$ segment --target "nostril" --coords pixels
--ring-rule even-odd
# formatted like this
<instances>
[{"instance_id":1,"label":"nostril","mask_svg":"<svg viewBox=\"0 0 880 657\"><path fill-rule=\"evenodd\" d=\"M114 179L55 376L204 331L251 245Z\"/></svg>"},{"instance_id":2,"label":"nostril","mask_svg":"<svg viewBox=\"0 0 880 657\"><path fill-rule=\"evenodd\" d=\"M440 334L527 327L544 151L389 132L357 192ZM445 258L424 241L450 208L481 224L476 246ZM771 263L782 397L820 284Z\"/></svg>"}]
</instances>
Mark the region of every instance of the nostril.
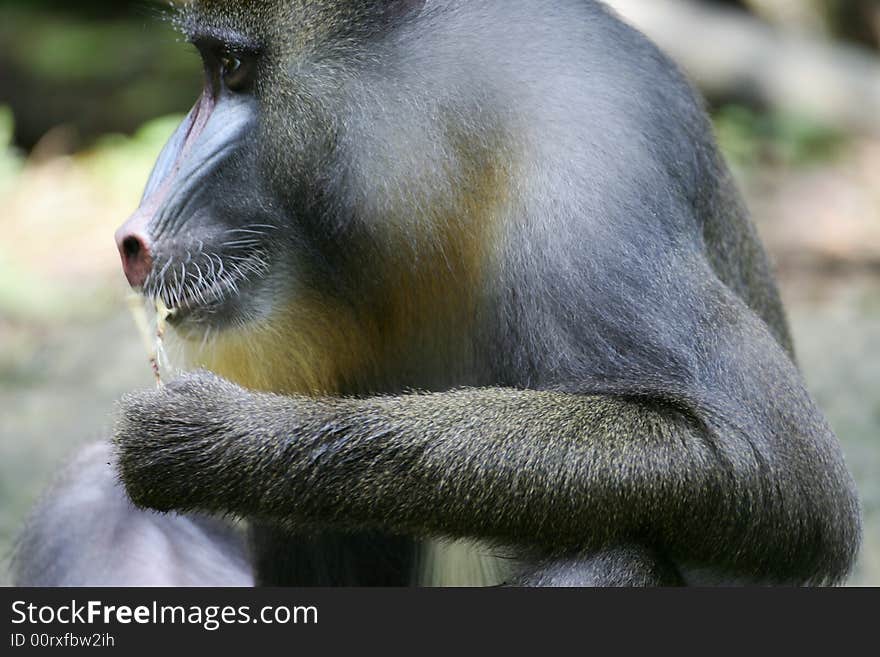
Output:
<instances>
[{"instance_id":1,"label":"nostril","mask_svg":"<svg viewBox=\"0 0 880 657\"><path fill-rule=\"evenodd\" d=\"M143 286L152 268L153 260L149 243L144 235L136 233L131 233L125 236L118 235L116 240L122 240L117 242L121 257L125 275L131 285L136 288Z\"/></svg>"},{"instance_id":2,"label":"nostril","mask_svg":"<svg viewBox=\"0 0 880 657\"><path fill-rule=\"evenodd\" d=\"M141 239L135 236L129 236L123 241L122 246L123 253L127 260L135 260L139 258L141 254L145 249L145 247Z\"/></svg>"}]
</instances>

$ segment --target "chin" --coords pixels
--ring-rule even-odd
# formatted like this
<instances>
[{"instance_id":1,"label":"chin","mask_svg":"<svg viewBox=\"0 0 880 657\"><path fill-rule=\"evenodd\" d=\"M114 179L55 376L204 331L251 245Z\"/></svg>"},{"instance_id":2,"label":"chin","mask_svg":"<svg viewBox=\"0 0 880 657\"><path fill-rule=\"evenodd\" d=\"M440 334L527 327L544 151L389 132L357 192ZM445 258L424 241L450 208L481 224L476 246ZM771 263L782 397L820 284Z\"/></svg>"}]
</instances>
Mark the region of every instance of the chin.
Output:
<instances>
[{"instance_id":1,"label":"chin","mask_svg":"<svg viewBox=\"0 0 880 657\"><path fill-rule=\"evenodd\" d=\"M304 394L314 396L339 393L352 389L374 369L375 342L354 317L332 305L301 299L281 305L261 304L259 294L249 296L246 304L241 296L225 301L221 313L219 308L189 308L174 318L169 335L169 349L186 369L206 369L247 389L285 394Z\"/></svg>"}]
</instances>

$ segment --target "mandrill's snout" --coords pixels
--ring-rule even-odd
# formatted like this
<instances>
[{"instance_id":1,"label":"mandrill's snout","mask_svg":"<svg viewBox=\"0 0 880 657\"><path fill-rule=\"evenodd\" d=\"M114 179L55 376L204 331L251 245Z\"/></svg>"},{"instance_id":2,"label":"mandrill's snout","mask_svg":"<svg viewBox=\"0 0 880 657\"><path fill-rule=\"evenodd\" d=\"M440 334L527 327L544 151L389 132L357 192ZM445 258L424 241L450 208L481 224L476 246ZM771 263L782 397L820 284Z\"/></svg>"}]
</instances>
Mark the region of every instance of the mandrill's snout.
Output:
<instances>
[{"instance_id":1,"label":"mandrill's snout","mask_svg":"<svg viewBox=\"0 0 880 657\"><path fill-rule=\"evenodd\" d=\"M264 187L251 171L256 157L253 149L256 138L258 102L254 96L209 84L188 116L170 138L159 157L148 182L139 209L116 231L115 238L125 276L132 287L147 298L175 310L174 321L176 329L195 326L216 328L240 323L258 314L260 297L241 293L257 287L266 274L270 236L278 206L274 197L261 196Z\"/></svg>"},{"instance_id":2,"label":"mandrill's snout","mask_svg":"<svg viewBox=\"0 0 880 657\"><path fill-rule=\"evenodd\" d=\"M244 185L235 167L227 164L239 157L255 122L256 101L249 97L239 96L226 92L218 94L211 88L206 88L196 105L169 140L159 157L145 191L139 208L116 233L115 237L125 275L132 287L142 289L152 285L151 273L176 256L180 257L180 271L165 270L172 277L177 296L186 292L183 288L190 284L203 286L216 265L219 277L227 267L235 271L235 264L217 262L207 254L194 253L189 247L197 245L200 252L207 240L204 235L199 235L199 218L219 216L225 206L215 207L215 201ZM194 236L192 246L184 243L184 223L188 234ZM200 255L204 256L187 271L186 266Z\"/></svg>"}]
</instances>

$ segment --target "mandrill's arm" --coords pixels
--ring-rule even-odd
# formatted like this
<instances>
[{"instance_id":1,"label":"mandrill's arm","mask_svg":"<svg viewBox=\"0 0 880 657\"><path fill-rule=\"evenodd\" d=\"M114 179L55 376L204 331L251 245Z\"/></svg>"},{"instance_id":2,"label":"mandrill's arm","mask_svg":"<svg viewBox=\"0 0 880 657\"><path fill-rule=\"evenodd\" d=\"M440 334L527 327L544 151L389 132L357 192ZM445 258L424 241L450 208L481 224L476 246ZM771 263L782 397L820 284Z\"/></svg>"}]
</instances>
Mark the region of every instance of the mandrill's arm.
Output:
<instances>
[{"instance_id":1,"label":"mandrill's arm","mask_svg":"<svg viewBox=\"0 0 880 657\"><path fill-rule=\"evenodd\" d=\"M751 420L730 422L714 413L689 412L685 406L631 397L594 396L545 391L492 388L359 399L290 397L251 393L206 373L191 374L161 390L126 398L117 431L121 471L131 497L137 504L162 509L228 512L304 528L376 528L405 534L480 538L534 549L537 554L562 555L633 542L653 545L680 564L717 567L729 573L779 581L817 581L844 576L858 535L857 503L835 439L803 390L796 369L758 321L746 317L718 346L716 357L762 354L764 362L747 370L728 360L730 398L764 406L742 411Z\"/></svg>"}]
</instances>

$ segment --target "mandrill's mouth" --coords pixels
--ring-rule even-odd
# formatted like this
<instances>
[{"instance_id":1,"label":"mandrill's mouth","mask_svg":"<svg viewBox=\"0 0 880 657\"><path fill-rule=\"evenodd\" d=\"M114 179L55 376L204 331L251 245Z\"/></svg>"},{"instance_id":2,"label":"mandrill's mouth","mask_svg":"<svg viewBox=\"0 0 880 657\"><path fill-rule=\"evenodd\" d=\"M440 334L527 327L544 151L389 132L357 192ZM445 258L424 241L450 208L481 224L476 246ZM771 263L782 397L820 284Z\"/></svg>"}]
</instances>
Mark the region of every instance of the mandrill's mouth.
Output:
<instances>
[{"instance_id":1,"label":"mandrill's mouth","mask_svg":"<svg viewBox=\"0 0 880 657\"><path fill-rule=\"evenodd\" d=\"M262 249L249 245L246 251L239 249L216 251L209 251L201 244L197 250L173 256L162 256L161 252L154 255L153 269L145 281L141 291L145 297L156 302L160 301L172 312L168 321L178 329L220 328L233 322L242 323L245 319L244 299L256 283L267 276L269 269L268 254Z\"/></svg>"}]
</instances>

